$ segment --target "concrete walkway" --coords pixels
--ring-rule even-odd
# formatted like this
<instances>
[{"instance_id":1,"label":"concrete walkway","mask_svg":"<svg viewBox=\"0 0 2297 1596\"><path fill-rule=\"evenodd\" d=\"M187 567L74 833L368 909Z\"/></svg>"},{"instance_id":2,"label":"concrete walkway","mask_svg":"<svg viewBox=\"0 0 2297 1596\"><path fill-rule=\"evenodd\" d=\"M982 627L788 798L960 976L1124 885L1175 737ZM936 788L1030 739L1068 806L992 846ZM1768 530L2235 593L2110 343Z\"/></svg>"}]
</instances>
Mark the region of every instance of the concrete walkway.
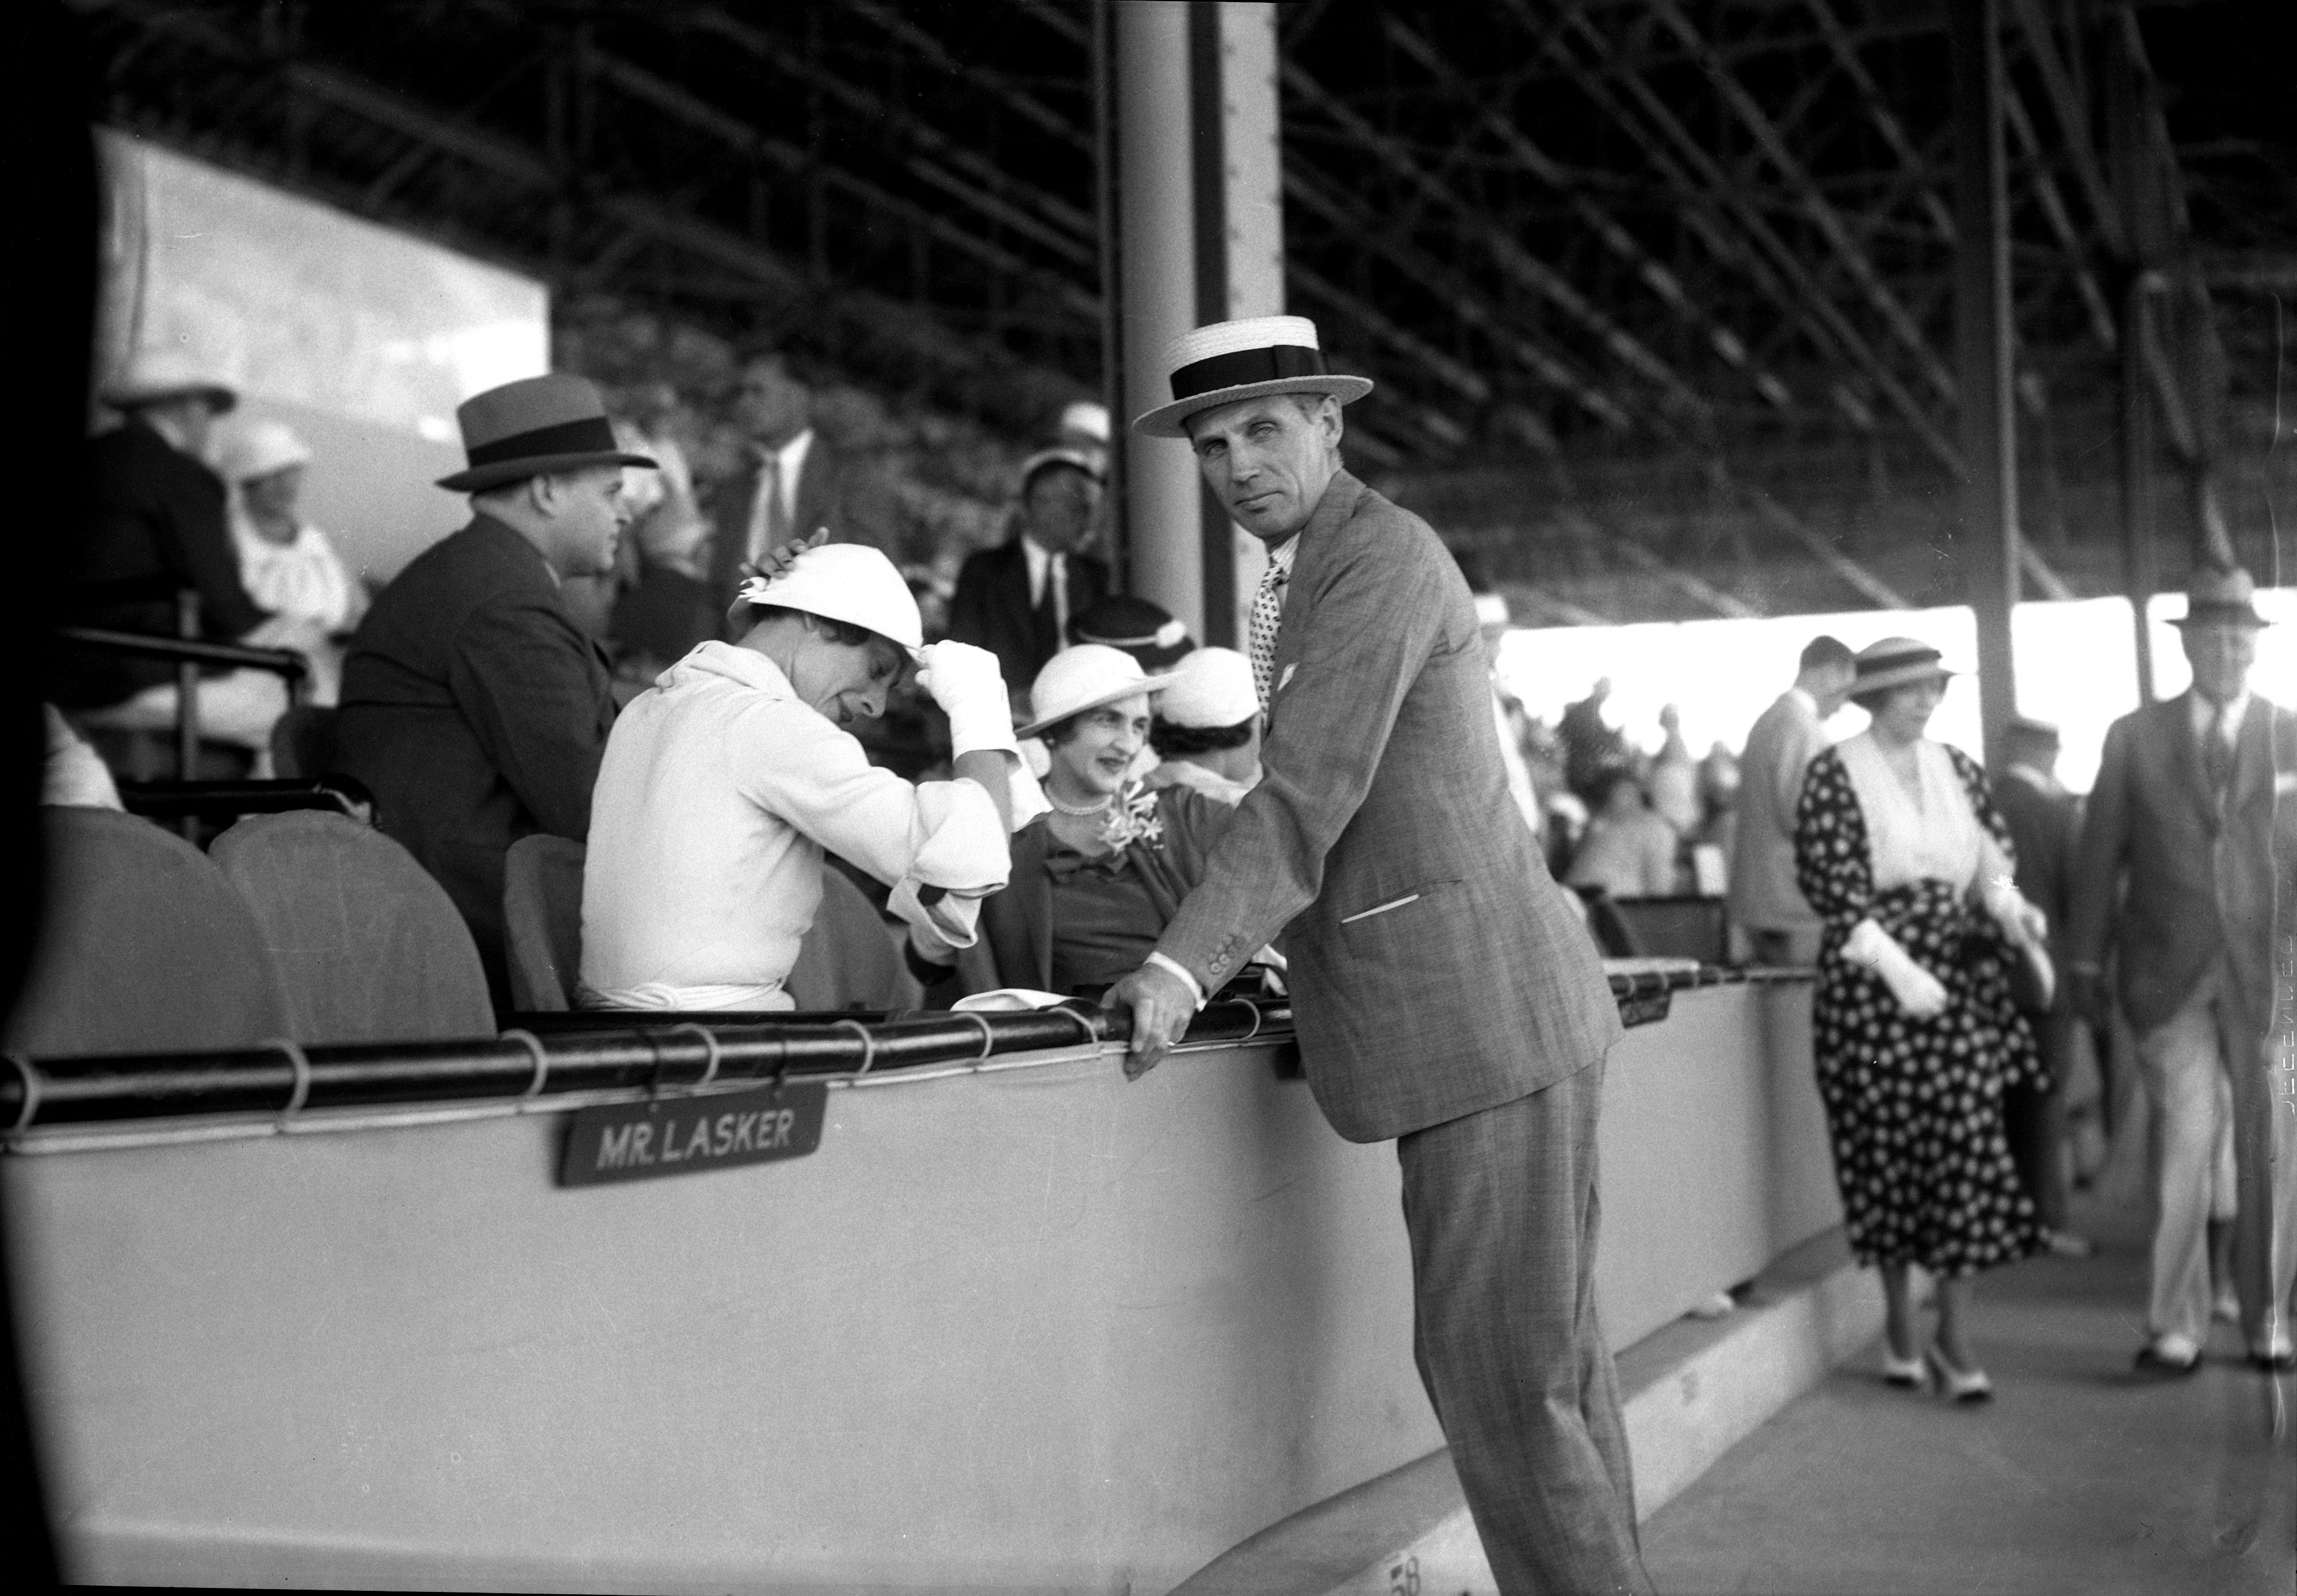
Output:
<instances>
[{"instance_id":1,"label":"concrete walkway","mask_svg":"<svg viewBox=\"0 0 2297 1596\"><path fill-rule=\"evenodd\" d=\"M1973 1337L1998 1394L1991 1406L1967 1410L1884 1386L1873 1349L1848 1362L1730 1452L1642 1527L1646 1562L1662 1596L1852 1596L1976 1592L2151 1596L2198 1592L2288 1596L2297 1589L2297 1444L2287 1424L2271 1438L2273 1381L2247 1364L2234 1329L2219 1325L2205 1370L2186 1380L2158 1383L2136 1375L2129 1362L2143 1337L2143 1225L2130 1212L2092 1209L2076 1219L2102 1246L2090 1260L2039 1259L1982 1279ZM2283 1400L2297 1400L2297 1380L2281 1376Z\"/></svg>"}]
</instances>

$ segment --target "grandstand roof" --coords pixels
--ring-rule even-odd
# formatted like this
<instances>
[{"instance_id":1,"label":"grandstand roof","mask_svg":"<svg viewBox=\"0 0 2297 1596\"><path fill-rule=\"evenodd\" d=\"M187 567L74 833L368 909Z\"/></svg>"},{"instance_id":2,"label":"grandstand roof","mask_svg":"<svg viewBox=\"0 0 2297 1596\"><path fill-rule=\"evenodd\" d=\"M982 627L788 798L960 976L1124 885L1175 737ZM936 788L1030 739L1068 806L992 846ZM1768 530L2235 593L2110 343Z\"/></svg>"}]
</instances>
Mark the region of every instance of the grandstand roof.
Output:
<instances>
[{"instance_id":1,"label":"grandstand roof","mask_svg":"<svg viewBox=\"0 0 2297 1596\"><path fill-rule=\"evenodd\" d=\"M1552 621L1772 613L1958 599L1952 156L1944 5L1930 0L1496 0L1486 5L1305 2L1280 8L1287 288L1293 309L1317 317L1338 364L1379 378L1381 395L1348 413L1353 457ZM869 383L1022 430L1101 383L1097 78L1101 19L1089 0L832 0L769 7L682 0L390 0L358 6L73 0L105 55L111 122L544 276L564 300L601 292L737 339L796 340ZM2297 140L2285 118L2285 62L2259 47L2274 0L2000 0L2007 66L2012 241L2029 593L2111 592L2120 584L2116 378L2123 296L2140 270L2164 274L2161 341L2146 363L2162 413L2164 532L2266 563L2268 493L2296 511L2297 467L2271 451L2286 334L2278 298L2297 290ZM2206 463L2224 525L2178 481Z\"/></svg>"}]
</instances>

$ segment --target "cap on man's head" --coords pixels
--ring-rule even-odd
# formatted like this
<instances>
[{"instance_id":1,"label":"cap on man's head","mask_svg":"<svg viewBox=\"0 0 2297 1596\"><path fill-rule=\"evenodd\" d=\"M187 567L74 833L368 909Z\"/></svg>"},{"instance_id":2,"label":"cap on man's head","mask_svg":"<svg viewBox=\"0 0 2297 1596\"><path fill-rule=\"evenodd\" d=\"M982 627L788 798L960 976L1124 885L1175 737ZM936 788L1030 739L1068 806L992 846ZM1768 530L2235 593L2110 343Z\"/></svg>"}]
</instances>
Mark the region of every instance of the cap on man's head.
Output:
<instances>
[{"instance_id":1,"label":"cap on man's head","mask_svg":"<svg viewBox=\"0 0 2297 1596\"><path fill-rule=\"evenodd\" d=\"M1020 490L1025 496L1035 477L1047 471L1058 468L1068 468L1080 472L1097 483L1102 480L1102 464L1083 450L1067 448L1052 448L1037 451L1025 458L1019 468Z\"/></svg>"},{"instance_id":2,"label":"cap on man's head","mask_svg":"<svg viewBox=\"0 0 2297 1596\"><path fill-rule=\"evenodd\" d=\"M1067 640L1074 644L1095 644L1117 648L1133 656L1147 671L1161 670L1197 648L1184 623L1152 602L1132 595L1107 595L1070 618Z\"/></svg>"},{"instance_id":3,"label":"cap on man's head","mask_svg":"<svg viewBox=\"0 0 2297 1596\"><path fill-rule=\"evenodd\" d=\"M1346 405L1372 391L1370 379L1329 372L1313 322L1303 317L1278 316L1226 321L1194 329L1173 341L1163 355L1173 401L1145 413L1132 423L1133 431L1147 436L1185 438L1187 420L1201 412L1264 395L1285 393L1321 394Z\"/></svg>"},{"instance_id":4,"label":"cap on man's head","mask_svg":"<svg viewBox=\"0 0 2297 1596\"><path fill-rule=\"evenodd\" d=\"M117 410L129 411L190 398L205 399L218 415L231 411L238 402L235 391L185 353L169 349L133 350L119 370L98 391L102 402Z\"/></svg>"},{"instance_id":5,"label":"cap on man's head","mask_svg":"<svg viewBox=\"0 0 2297 1596\"><path fill-rule=\"evenodd\" d=\"M1061 432L1089 439L1104 447L1108 442L1110 431L1109 415L1106 406L1095 401L1075 401L1064 407L1058 427Z\"/></svg>"},{"instance_id":6,"label":"cap on man's head","mask_svg":"<svg viewBox=\"0 0 2297 1596\"><path fill-rule=\"evenodd\" d=\"M437 481L438 487L459 493L477 493L532 477L607 465L657 469L655 459L621 449L598 390L589 380L571 374L551 374L500 385L465 400L457 412L465 448L466 469Z\"/></svg>"}]
</instances>

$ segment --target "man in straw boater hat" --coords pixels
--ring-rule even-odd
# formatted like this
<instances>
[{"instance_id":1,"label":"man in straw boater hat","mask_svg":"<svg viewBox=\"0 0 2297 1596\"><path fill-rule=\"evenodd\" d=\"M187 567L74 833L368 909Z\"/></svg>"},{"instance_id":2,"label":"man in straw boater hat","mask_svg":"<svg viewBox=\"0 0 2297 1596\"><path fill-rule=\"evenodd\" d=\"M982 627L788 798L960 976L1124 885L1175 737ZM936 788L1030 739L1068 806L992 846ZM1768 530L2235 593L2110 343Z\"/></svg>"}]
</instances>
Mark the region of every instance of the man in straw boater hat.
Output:
<instances>
[{"instance_id":1,"label":"man in straw boater hat","mask_svg":"<svg viewBox=\"0 0 2297 1596\"><path fill-rule=\"evenodd\" d=\"M1137 432L1188 440L1205 478L1235 521L1269 546L1269 567L1252 607L1248 654L1266 719L1262 774L1147 964L1107 995L1133 1017L1128 1074L1155 1067L1199 1005L1263 945L1284 934L1305 1070L1321 1108L1344 1138L1396 1140L1415 1279L1415 1352L1491 1564L1505 1592L1646 1592L1611 1358L1597 1320L1593 1274L1597 1230L1595 1132L1605 1055L1621 1026L1591 939L1547 871L1508 794L1474 602L1461 571L1427 523L1365 488L1341 463L1342 407L1371 391L1369 380L1327 372L1312 322L1281 316L1217 324L1183 335L1165 352L1173 399L1134 422Z\"/></svg>"},{"instance_id":2,"label":"man in straw boater hat","mask_svg":"<svg viewBox=\"0 0 2297 1596\"><path fill-rule=\"evenodd\" d=\"M2190 579L2186 614L2177 622L2194 679L2189 692L2125 715L2110 728L2081 830L2068 939L2075 1008L2097 1024L2110 1013L2101 974L2110 943L2117 955L2119 1002L2135 1032L2157 1139L2148 1329L2137 1367L2158 1375L2187 1375L2200 1367L2212 1306L2206 1241L2220 1079L2230 1088L2238 1201L2234 1264L2241 1326L2251 1361L2271 1372L2292 1368L2291 1292L2297 1280L2297 1060L2273 1047L2276 966L2297 934L2297 715L2250 689L2262 617L2248 572L2203 567Z\"/></svg>"},{"instance_id":3,"label":"man in straw boater hat","mask_svg":"<svg viewBox=\"0 0 2297 1596\"><path fill-rule=\"evenodd\" d=\"M564 580L609 572L629 514L622 493L624 467L654 468L652 459L620 449L597 388L578 375L557 374L510 383L473 397L457 408L468 465L437 485L470 497L472 522L415 558L378 597L357 632L344 662L338 727L338 769L366 784L377 801L379 823L441 883L469 925L498 1003L508 997L503 925L504 858L513 841L539 831L582 841L589 828L592 789L614 710L605 658L561 601Z\"/></svg>"}]
</instances>

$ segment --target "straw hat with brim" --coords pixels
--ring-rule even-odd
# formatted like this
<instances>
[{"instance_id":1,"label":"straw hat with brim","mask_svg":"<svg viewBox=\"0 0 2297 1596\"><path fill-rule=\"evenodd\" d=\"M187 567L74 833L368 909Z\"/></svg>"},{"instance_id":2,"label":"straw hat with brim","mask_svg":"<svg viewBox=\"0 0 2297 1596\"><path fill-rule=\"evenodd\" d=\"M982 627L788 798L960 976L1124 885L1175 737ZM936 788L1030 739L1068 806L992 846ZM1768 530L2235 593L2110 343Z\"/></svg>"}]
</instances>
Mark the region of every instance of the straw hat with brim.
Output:
<instances>
[{"instance_id":1,"label":"straw hat with brim","mask_svg":"<svg viewBox=\"0 0 2297 1596\"><path fill-rule=\"evenodd\" d=\"M1883 639L1859 652L1855 659L1856 677L1850 691L1853 699L1867 694L1927 681L1945 682L1955 673L1943 667L1939 650L1917 639L1901 637Z\"/></svg>"},{"instance_id":2,"label":"straw hat with brim","mask_svg":"<svg viewBox=\"0 0 2297 1596\"><path fill-rule=\"evenodd\" d=\"M218 415L229 412L238 403L236 391L176 350L146 350L132 354L121 370L100 390L99 398L111 408L126 411L186 398L206 398Z\"/></svg>"},{"instance_id":3,"label":"straw hat with brim","mask_svg":"<svg viewBox=\"0 0 2297 1596\"><path fill-rule=\"evenodd\" d=\"M1161 692L1174 679L1169 675L1148 676L1132 654L1101 645L1080 644L1056 654L1039 672L1029 694L1033 720L1016 733L1022 738L1035 736L1075 715L1127 699Z\"/></svg>"},{"instance_id":4,"label":"straw hat with brim","mask_svg":"<svg viewBox=\"0 0 2297 1596\"><path fill-rule=\"evenodd\" d=\"M916 660L924 645L920 612L907 580L882 552L867 545L827 543L805 549L778 575L770 580L753 577L743 583L737 600L740 604L778 606L867 629L902 646Z\"/></svg>"},{"instance_id":5,"label":"straw hat with brim","mask_svg":"<svg viewBox=\"0 0 2297 1596\"><path fill-rule=\"evenodd\" d=\"M2274 624L2256 611L2254 580L2245 570L2206 567L2194 572L2187 588L2187 613L2171 622L2174 626L2216 623L2259 629Z\"/></svg>"},{"instance_id":6,"label":"straw hat with brim","mask_svg":"<svg viewBox=\"0 0 2297 1596\"><path fill-rule=\"evenodd\" d=\"M290 427L279 422L264 420L236 428L225 440L218 453L218 466L228 481L243 482L265 477L294 465L307 464L313 458L311 450Z\"/></svg>"},{"instance_id":7,"label":"straw hat with brim","mask_svg":"<svg viewBox=\"0 0 2297 1596\"><path fill-rule=\"evenodd\" d=\"M1103 477L1102 464L1083 450L1071 448L1052 448L1038 451L1024 460L1020 468L1020 489L1025 495L1033 480L1044 470L1064 466L1077 470L1098 483Z\"/></svg>"},{"instance_id":8,"label":"straw hat with brim","mask_svg":"<svg viewBox=\"0 0 2297 1596\"><path fill-rule=\"evenodd\" d=\"M655 459L620 448L598 390L589 380L569 374L553 374L504 384L466 399L457 411L466 455L466 469L437 481L438 487L455 492L473 493L539 475L610 465L655 469Z\"/></svg>"},{"instance_id":9,"label":"straw hat with brim","mask_svg":"<svg viewBox=\"0 0 2297 1596\"><path fill-rule=\"evenodd\" d=\"M1314 324L1305 317L1281 316L1228 321L1198 328L1173 340L1164 354L1173 400L1136 418L1132 429L1146 436L1186 438L1186 420L1201 412L1263 395L1288 393L1324 394L1346 405L1372 391L1370 379L1328 372Z\"/></svg>"}]
</instances>

